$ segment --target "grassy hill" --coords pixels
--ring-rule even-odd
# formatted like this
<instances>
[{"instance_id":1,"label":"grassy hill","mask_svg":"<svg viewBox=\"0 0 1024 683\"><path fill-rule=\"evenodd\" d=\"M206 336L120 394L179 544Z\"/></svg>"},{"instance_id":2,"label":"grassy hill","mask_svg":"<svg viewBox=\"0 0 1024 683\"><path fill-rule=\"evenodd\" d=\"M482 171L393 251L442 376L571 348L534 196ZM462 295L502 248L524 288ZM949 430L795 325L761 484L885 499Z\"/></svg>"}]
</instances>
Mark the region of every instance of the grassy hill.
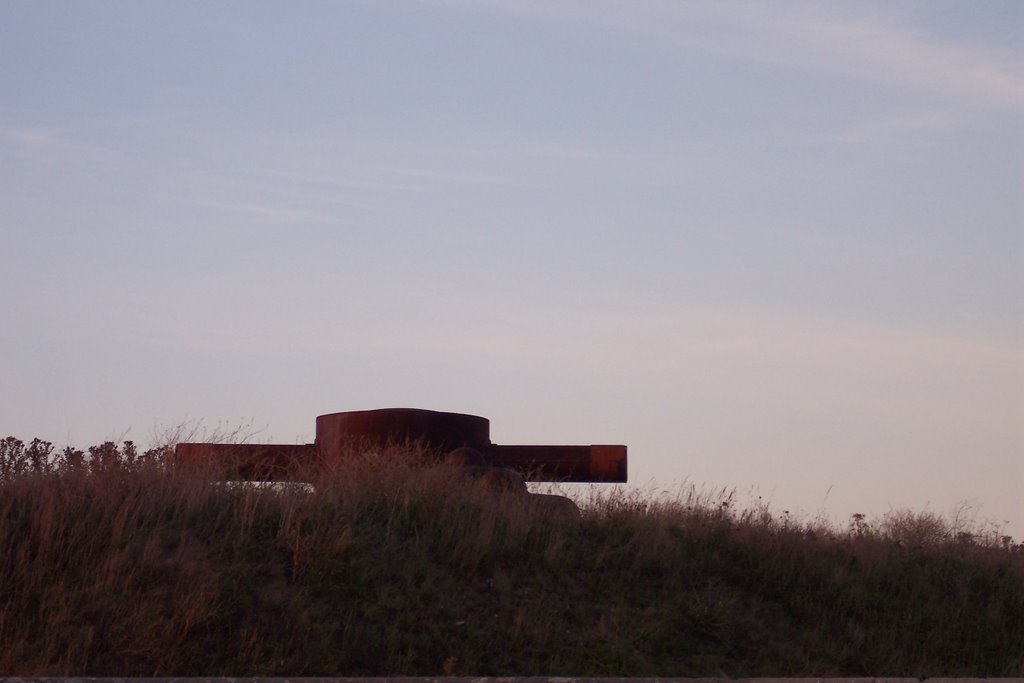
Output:
<instances>
[{"instance_id":1,"label":"grassy hill","mask_svg":"<svg viewBox=\"0 0 1024 683\"><path fill-rule=\"evenodd\" d=\"M581 502L581 515L557 514L531 497L494 491L443 466L413 468L394 453L366 454L309 475L315 490L238 488L216 483L208 473L171 467L162 448L139 454L129 442L54 453L47 443L0 440L0 672L6 675L538 675L641 676L1024 676L1024 547L994 533L961 528L932 515L895 513L877 521L856 517L845 527L797 521L763 508L741 510L729 499L688 494L667 502L614 493Z\"/></svg>"}]
</instances>

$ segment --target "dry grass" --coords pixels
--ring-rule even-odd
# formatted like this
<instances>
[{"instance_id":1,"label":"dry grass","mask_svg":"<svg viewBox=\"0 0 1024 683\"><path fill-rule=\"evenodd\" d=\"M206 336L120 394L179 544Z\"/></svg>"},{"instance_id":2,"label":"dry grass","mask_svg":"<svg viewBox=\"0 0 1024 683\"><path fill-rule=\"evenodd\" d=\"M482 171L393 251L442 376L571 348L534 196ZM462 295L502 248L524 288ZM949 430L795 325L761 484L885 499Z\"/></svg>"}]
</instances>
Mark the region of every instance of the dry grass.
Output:
<instances>
[{"instance_id":1,"label":"dry grass","mask_svg":"<svg viewBox=\"0 0 1024 683\"><path fill-rule=\"evenodd\" d=\"M201 472L170 467L162 448L140 454L127 444L53 454L42 441L29 445L0 441L0 672L6 675L306 675L875 676L1024 676L1024 547L990 532L928 514L894 513L880 520L854 519L843 529L819 520L804 523L757 505L741 510L730 493L704 494L689 488L670 500L614 491L582 501L583 515L553 517L520 495L495 493L442 466L411 468L397 452L361 455L308 475L315 489L261 489L220 485Z\"/></svg>"}]
</instances>

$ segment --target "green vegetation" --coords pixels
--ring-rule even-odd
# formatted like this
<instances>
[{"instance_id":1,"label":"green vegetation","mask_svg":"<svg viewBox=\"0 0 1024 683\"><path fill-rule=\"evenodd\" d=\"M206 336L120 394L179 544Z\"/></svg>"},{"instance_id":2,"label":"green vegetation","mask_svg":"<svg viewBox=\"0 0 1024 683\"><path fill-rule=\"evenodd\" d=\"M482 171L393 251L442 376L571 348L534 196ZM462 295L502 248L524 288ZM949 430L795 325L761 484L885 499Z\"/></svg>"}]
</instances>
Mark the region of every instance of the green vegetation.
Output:
<instances>
[{"instance_id":1,"label":"green vegetation","mask_svg":"<svg viewBox=\"0 0 1024 683\"><path fill-rule=\"evenodd\" d=\"M553 516L521 495L495 492L442 466L414 467L396 453L366 454L310 474L316 490L233 487L210 481L209 473L174 468L160 447L140 454L129 442L55 453L45 441L0 440L0 673L7 675L306 675L871 676L1024 676L1024 548L1010 539L924 514L893 514L875 521L856 516L847 528L793 520L760 507L740 511L729 496L682 495L675 501L657 501L615 492L581 502L582 514Z\"/></svg>"}]
</instances>

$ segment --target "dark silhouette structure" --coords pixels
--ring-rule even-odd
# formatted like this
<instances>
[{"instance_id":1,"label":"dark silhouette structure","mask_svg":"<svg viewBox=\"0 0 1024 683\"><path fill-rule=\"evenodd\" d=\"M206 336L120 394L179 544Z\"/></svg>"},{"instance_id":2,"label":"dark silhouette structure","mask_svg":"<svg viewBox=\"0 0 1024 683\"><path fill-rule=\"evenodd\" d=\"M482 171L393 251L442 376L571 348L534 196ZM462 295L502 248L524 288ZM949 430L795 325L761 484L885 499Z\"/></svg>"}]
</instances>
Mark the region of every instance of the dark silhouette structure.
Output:
<instances>
[{"instance_id":1,"label":"dark silhouette structure","mask_svg":"<svg viewBox=\"0 0 1024 683\"><path fill-rule=\"evenodd\" d=\"M409 408L389 408L376 410L341 412L316 417L316 438L313 444L295 445L184 443L177 445L175 455L180 462L210 463L224 467L226 477L253 480L286 480L294 478L298 472L347 457L362 450L413 443L419 447L416 452L436 459L478 470L512 470L528 481L589 482L627 482L627 449L625 445L501 445L490 443L489 420L480 416Z\"/></svg>"}]
</instances>

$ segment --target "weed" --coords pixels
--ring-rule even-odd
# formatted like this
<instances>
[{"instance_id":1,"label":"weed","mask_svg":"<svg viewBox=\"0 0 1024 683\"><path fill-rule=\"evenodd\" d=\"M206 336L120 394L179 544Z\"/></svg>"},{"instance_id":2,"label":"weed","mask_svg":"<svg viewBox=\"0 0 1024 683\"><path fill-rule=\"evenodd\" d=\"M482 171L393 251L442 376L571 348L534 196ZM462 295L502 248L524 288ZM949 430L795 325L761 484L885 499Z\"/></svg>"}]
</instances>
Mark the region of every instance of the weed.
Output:
<instances>
[{"instance_id":1,"label":"weed","mask_svg":"<svg viewBox=\"0 0 1024 683\"><path fill-rule=\"evenodd\" d=\"M203 676L577 675L582 676L1024 676L1024 547L993 529L978 528L962 510L952 518L895 511L874 520L858 513L842 528L820 519L807 522L758 502L744 510L731 489L707 493L690 486L662 496L593 487L580 498L581 515L554 514L520 493L489 489L485 481L462 477L454 467L413 465L429 458L407 445L360 452L307 473L308 486L242 486L213 483L208 472L175 466L165 445L141 453L129 442L55 452L49 442L0 440L0 670L8 675Z\"/></svg>"}]
</instances>

